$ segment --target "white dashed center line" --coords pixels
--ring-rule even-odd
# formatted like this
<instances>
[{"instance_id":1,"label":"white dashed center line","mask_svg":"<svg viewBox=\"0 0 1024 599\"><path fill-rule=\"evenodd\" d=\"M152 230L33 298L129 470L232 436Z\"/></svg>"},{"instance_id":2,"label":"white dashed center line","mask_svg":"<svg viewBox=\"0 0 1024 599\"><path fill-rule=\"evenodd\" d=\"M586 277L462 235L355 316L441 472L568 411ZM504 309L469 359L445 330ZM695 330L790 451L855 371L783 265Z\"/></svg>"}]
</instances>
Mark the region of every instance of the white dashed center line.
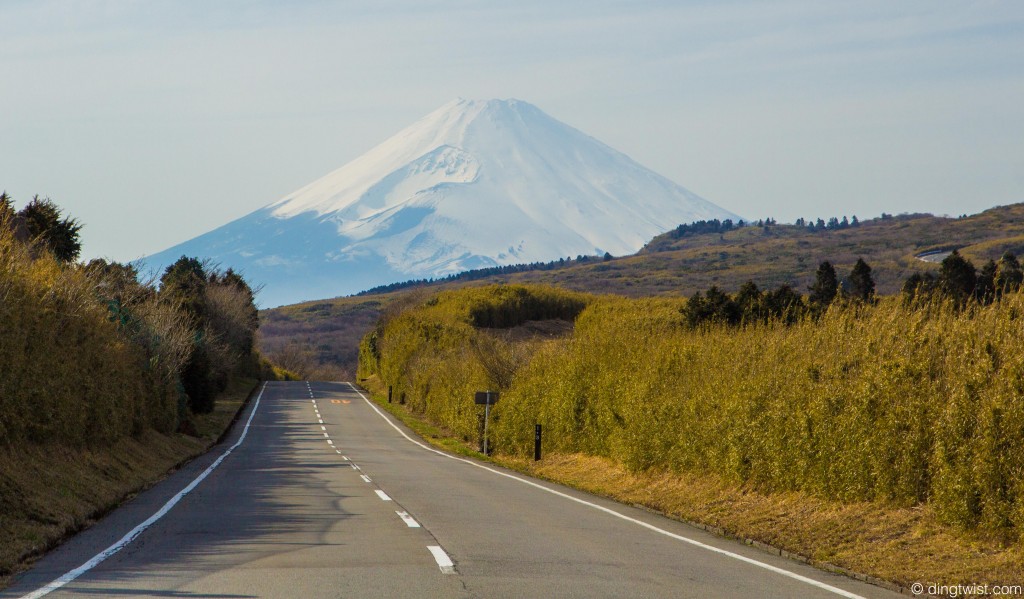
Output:
<instances>
[{"instance_id":1,"label":"white dashed center line","mask_svg":"<svg viewBox=\"0 0 1024 599\"><path fill-rule=\"evenodd\" d=\"M433 556L441 571L446 574L451 574L455 573L454 564L450 558L440 546L428 546L427 548Z\"/></svg>"},{"instance_id":2,"label":"white dashed center line","mask_svg":"<svg viewBox=\"0 0 1024 599\"><path fill-rule=\"evenodd\" d=\"M375 493L384 501L392 501L392 500L384 491L377 489L379 490L375 490Z\"/></svg>"},{"instance_id":3,"label":"white dashed center line","mask_svg":"<svg viewBox=\"0 0 1024 599\"><path fill-rule=\"evenodd\" d=\"M364 482L369 483L371 482L371 479L365 475L360 475L360 476Z\"/></svg>"},{"instance_id":4,"label":"white dashed center line","mask_svg":"<svg viewBox=\"0 0 1024 599\"><path fill-rule=\"evenodd\" d=\"M420 526L418 522L410 516L407 512L401 511L396 511L396 514L406 523L408 527L413 528L419 528Z\"/></svg>"}]
</instances>

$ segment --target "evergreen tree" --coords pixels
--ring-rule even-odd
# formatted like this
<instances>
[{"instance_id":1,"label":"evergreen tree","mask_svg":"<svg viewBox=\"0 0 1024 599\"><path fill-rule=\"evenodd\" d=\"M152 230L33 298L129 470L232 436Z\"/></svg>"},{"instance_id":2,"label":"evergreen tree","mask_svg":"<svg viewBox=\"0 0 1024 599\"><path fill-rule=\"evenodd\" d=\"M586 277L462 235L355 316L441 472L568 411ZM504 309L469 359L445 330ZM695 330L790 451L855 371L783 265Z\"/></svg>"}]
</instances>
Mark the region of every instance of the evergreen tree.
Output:
<instances>
[{"instance_id":1,"label":"evergreen tree","mask_svg":"<svg viewBox=\"0 0 1024 599\"><path fill-rule=\"evenodd\" d=\"M764 321L768 317L765 313L764 299L762 293L753 281L747 281L740 288L735 297L735 303L737 304L742 320L748 322Z\"/></svg>"},{"instance_id":2,"label":"evergreen tree","mask_svg":"<svg viewBox=\"0 0 1024 599\"><path fill-rule=\"evenodd\" d=\"M828 261L823 261L819 266L816 272L814 284L808 289L810 290L809 301L816 310L822 311L832 303L838 292L838 279L833 265Z\"/></svg>"},{"instance_id":3,"label":"evergreen tree","mask_svg":"<svg viewBox=\"0 0 1024 599\"><path fill-rule=\"evenodd\" d=\"M971 262L961 256L958 251L955 250L941 262L938 284L943 293L961 305L974 294L977 283L976 269Z\"/></svg>"},{"instance_id":4,"label":"evergreen tree","mask_svg":"<svg viewBox=\"0 0 1024 599\"><path fill-rule=\"evenodd\" d=\"M696 327L708 319L708 313L702 293L698 290L689 298L685 307L685 314L687 322L691 327Z\"/></svg>"},{"instance_id":5,"label":"evergreen tree","mask_svg":"<svg viewBox=\"0 0 1024 599\"><path fill-rule=\"evenodd\" d=\"M995 261L990 259L982 268L978 273L975 291L975 299L985 304L991 303L998 296L995 284L995 280L997 272L997 265Z\"/></svg>"},{"instance_id":6,"label":"evergreen tree","mask_svg":"<svg viewBox=\"0 0 1024 599\"><path fill-rule=\"evenodd\" d=\"M18 213L24 220L31 240L39 243L53 254L58 261L68 263L75 261L79 256L81 249L81 243L79 239L79 233L82 227L77 220L69 217L63 217L60 209L50 198L42 199L37 195Z\"/></svg>"},{"instance_id":7,"label":"evergreen tree","mask_svg":"<svg viewBox=\"0 0 1024 599\"><path fill-rule=\"evenodd\" d=\"M870 266L861 258L858 259L849 276L850 292L853 297L862 301L872 301L875 291L875 283L872 278Z\"/></svg>"},{"instance_id":8,"label":"evergreen tree","mask_svg":"<svg viewBox=\"0 0 1024 599\"><path fill-rule=\"evenodd\" d=\"M96 282L96 290L101 299L107 302L115 302L111 307L112 311L118 310L123 305L152 296L152 289L139 284L137 268L130 264L123 264L99 258L86 263L85 270Z\"/></svg>"},{"instance_id":9,"label":"evergreen tree","mask_svg":"<svg viewBox=\"0 0 1024 599\"><path fill-rule=\"evenodd\" d=\"M178 261L167 267L161 278L160 296L163 301L177 303L198 323L203 315L204 294L207 281L207 274L201 261L194 257L190 258L183 255Z\"/></svg>"},{"instance_id":10,"label":"evergreen tree","mask_svg":"<svg viewBox=\"0 0 1024 599\"><path fill-rule=\"evenodd\" d=\"M1018 260L1014 254L1010 252L1006 252L1000 259L996 266L996 272L994 283L997 293L1006 293L1019 291L1024 280L1024 273Z\"/></svg>"},{"instance_id":11,"label":"evergreen tree","mask_svg":"<svg viewBox=\"0 0 1024 599\"><path fill-rule=\"evenodd\" d=\"M788 285L782 285L776 290L765 293L764 298L765 309L769 317L778 319L788 323L793 323L803 316L805 309L802 296Z\"/></svg>"},{"instance_id":12,"label":"evergreen tree","mask_svg":"<svg viewBox=\"0 0 1024 599\"><path fill-rule=\"evenodd\" d=\"M13 207L13 202L10 196L9 196L6 191L0 193L0 223L14 215L15 211Z\"/></svg>"},{"instance_id":13,"label":"evergreen tree","mask_svg":"<svg viewBox=\"0 0 1024 599\"><path fill-rule=\"evenodd\" d=\"M936 277L930 272L925 274L915 273L906 279L902 288L902 292L907 302L916 298L920 298L924 299L931 296L937 285Z\"/></svg>"},{"instance_id":14,"label":"evergreen tree","mask_svg":"<svg viewBox=\"0 0 1024 599\"><path fill-rule=\"evenodd\" d=\"M739 324L741 317L740 308L734 300L716 286L712 285L707 291L705 295L705 305L711 320L728 324Z\"/></svg>"}]
</instances>

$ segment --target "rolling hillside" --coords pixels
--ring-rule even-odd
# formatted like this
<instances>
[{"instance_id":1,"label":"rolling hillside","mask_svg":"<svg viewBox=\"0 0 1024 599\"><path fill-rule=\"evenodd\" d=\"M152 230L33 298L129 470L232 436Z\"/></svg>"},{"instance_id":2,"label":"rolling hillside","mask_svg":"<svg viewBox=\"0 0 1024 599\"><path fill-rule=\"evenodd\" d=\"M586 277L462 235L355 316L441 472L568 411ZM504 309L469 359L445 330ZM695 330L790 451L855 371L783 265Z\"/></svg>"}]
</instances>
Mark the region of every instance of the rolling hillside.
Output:
<instances>
[{"instance_id":1,"label":"rolling hillside","mask_svg":"<svg viewBox=\"0 0 1024 599\"><path fill-rule=\"evenodd\" d=\"M568 262L565 267L482 277L471 281L450 281L417 286L391 293L329 299L261 311L262 349L270 355L279 355L288 347L292 359L302 360L312 373L318 369L327 378L354 374L359 339L372 327L380 310L411 289L433 289L506 282L551 284L573 290L623 295L632 297L689 295L715 285L731 293L749 279L764 289L786 284L805 292L820 261L831 260L841 276L848 273L859 256L871 265L880 294L896 293L910 274L936 269L937 265L916 258L931 251L957 249L979 268L988 258L997 259L1005 250L1024 255L1024 204L1013 204L957 219L923 214L890 216L862 221L859 226L842 229L813 231L794 225L749 226L721 233L693 234L673 240L671 232L654 238L636 255L606 261L594 259L582 263Z\"/></svg>"}]
</instances>

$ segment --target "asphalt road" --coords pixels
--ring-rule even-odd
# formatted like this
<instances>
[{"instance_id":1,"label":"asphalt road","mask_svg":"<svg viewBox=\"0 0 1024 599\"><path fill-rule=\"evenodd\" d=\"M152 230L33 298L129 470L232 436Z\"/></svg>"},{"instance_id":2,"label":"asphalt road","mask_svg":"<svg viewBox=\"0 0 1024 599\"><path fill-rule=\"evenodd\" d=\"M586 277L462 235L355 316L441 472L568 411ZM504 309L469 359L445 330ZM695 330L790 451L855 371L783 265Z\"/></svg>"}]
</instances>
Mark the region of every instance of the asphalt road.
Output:
<instances>
[{"instance_id":1,"label":"asphalt road","mask_svg":"<svg viewBox=\"0 0 1024 599\"><path fill-rule=\"evenodd\" d=\"M47 597L487 597L898 597L889 591L781 558L647 512L480 463L446 455L418 444L414 435L385 416L346 383L268 383L258 401L252 403L225 442L46 556L0 595L19 598L64 577ZM118 542L170 502L174 503L128 543ZM101 560L93 558L113 546L122 548ZM205 472L206 476L184 495L180 492ZM231 447L231 452L213 470L208 470ZM75 579L64 575L78 568Z\"/></svg>"}]
</instances>

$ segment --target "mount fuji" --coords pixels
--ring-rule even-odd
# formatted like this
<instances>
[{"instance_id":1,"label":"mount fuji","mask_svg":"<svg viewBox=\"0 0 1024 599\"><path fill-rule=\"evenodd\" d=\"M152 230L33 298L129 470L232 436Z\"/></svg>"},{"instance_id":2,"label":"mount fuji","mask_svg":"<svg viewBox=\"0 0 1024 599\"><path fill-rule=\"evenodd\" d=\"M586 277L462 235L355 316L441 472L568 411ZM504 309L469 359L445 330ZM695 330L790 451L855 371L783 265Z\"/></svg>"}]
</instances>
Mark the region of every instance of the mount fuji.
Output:
<instances>
[{"instance_id":1,"label":"mount fuji","mask_svg":"<svg viewBox=\"0 0 1024 599\"><path fill-rule=\"evenodd\" d=\"M458 100L448 103L355 160L279 200L212 231L143 259L142 268L158 272L183 255L206 258L244 274L249 282L264 285L259 300L264 307L355 293L371 287L416 278L437 277L476 268L551 260L578 255L634 253L656 235L687 221L738 217L640 165L623 154L519 100Z\"/></svg>"}]
</instances>

